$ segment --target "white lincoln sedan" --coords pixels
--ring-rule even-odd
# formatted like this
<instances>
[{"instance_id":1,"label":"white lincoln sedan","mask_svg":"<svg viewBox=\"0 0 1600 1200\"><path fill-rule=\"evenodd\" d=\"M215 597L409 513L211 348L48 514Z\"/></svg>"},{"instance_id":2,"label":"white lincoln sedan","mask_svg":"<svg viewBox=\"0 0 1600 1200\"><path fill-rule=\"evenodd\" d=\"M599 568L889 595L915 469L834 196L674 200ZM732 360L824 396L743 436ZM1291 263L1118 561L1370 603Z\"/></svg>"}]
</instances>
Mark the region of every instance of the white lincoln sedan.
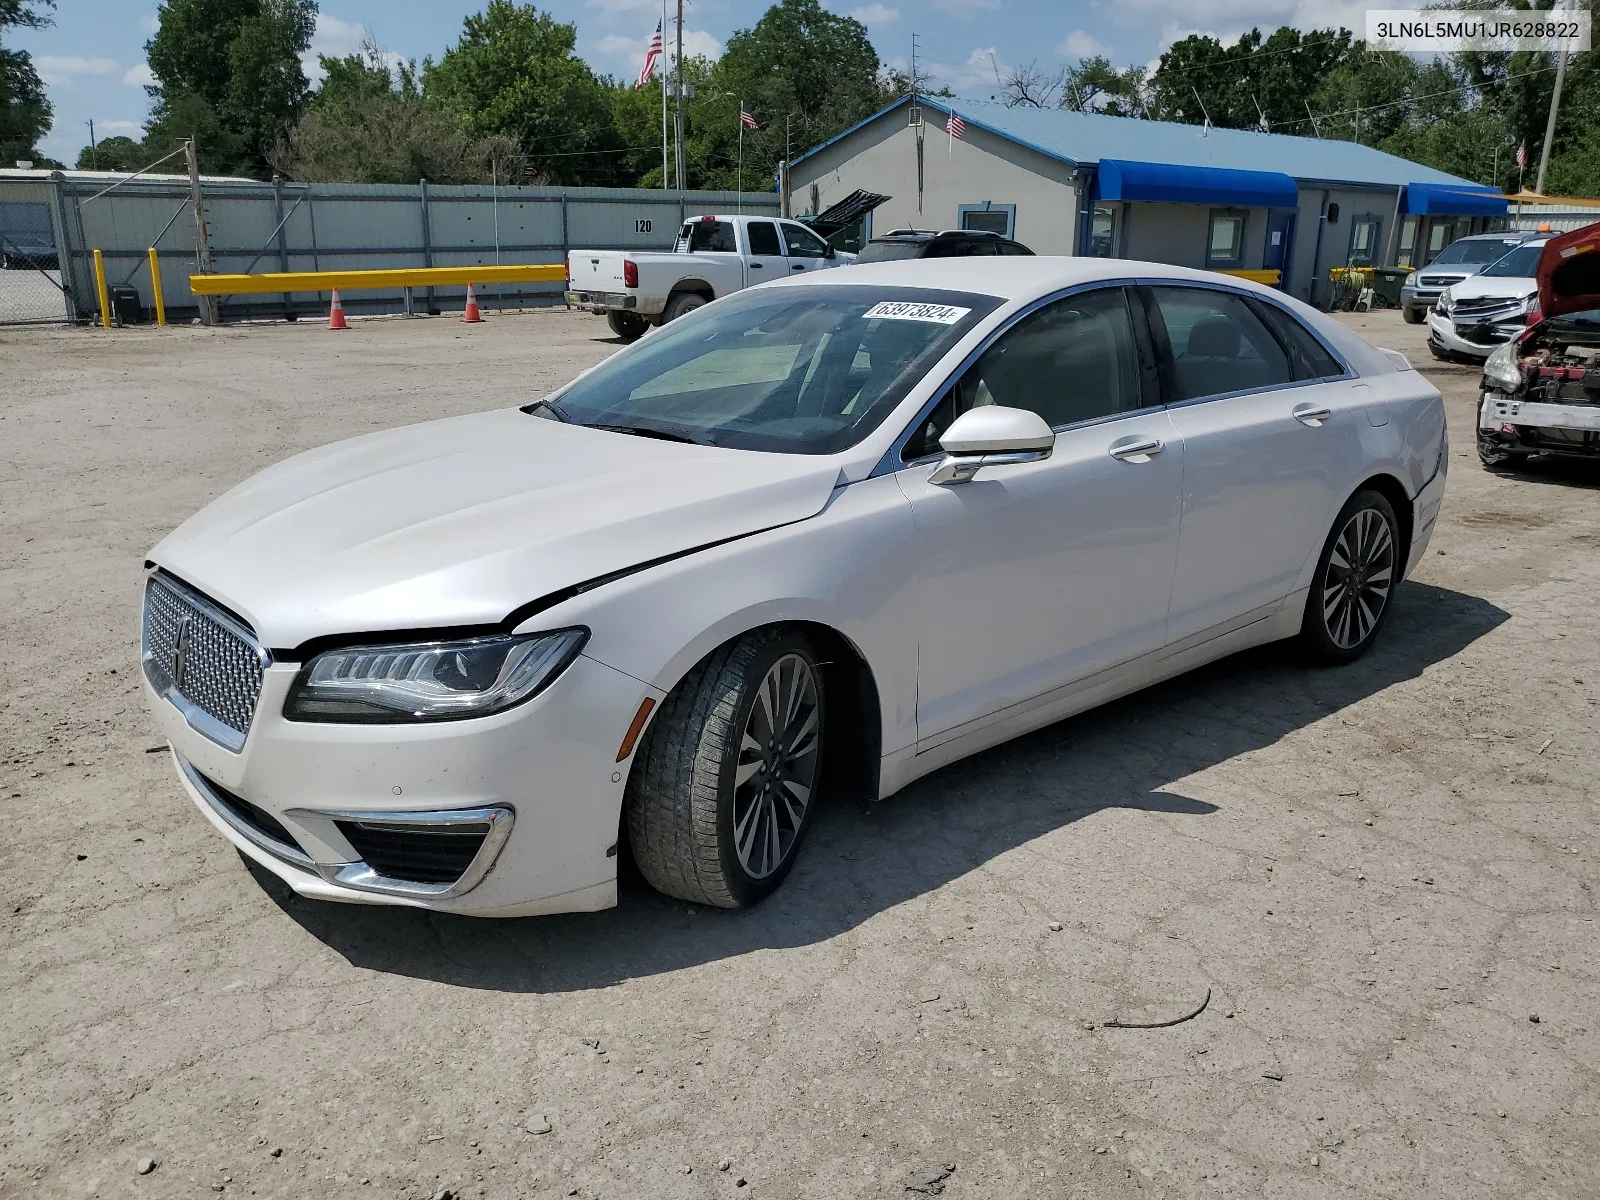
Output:
<instances>
[{"instance_id":1,"label":"white lincoln sedan","mask_svg":"<svg viewBox=\"0 0 1600 1200\"><path fill-rule=\"evenodd\" d=\"M730 908L759 902L790 870L820 802L840 792L881 798L956 759L1250 645L1296 637L1314 662L1345 664L1368 650L1432 531L1446 481L1445 422L1439 394L1404 361L1277 292L1215 274L1127 261L1040 257L902 261L809 275L738 293L663 327L536 403L358 437L293 458L239 484L150 552L141 654L147 699L193 803L241 851L305 896L496 916L598 909L615 903L617 855L624 838L647 881L675 898Z\"/></svg>"}]
</instances>

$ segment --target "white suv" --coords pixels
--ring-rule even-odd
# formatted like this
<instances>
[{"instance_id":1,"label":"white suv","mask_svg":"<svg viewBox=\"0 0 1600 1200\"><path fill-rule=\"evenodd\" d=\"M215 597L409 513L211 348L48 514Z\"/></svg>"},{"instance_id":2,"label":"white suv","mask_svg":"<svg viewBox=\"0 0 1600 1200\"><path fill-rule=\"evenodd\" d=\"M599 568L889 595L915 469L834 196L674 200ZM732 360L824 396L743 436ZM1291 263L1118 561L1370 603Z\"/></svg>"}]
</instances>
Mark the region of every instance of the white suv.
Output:
<instances>
[{"instance_id":1,"label":"white suv","mask_svg":"<svg viewBox=\"0 0 1600 1200\"><path fill-rule=\"evenodd\" d=\"M1483 271L1444 290L1429 316L1429 348L1437 358L1448 360L1463 357L1482 362L1494 349L1522 332L1529 323L1529 314L1538 311L1538 291L1535 274L1542 250L1549 237L1523 242Z\"/></svg>"}]
</instances>

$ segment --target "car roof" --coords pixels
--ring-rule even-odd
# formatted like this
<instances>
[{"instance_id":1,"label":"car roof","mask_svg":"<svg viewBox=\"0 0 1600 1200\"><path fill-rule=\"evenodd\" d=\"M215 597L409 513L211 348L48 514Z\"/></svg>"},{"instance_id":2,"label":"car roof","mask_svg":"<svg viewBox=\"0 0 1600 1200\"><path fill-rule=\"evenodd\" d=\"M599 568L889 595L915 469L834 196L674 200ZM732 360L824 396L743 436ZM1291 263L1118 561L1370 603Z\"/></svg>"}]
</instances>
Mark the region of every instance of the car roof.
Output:
<instances>
[{"instance_id":1,"label":"car roof","mask_svg":"<svg viewBox=\"0 0 1600 1200\"><path fill-rule=\"evenodd\" d=\"M1009 257L974 257L905 259L864 264L856 263L830 270L798 274L760 286L772 287L844 284L909 287L978 293L1008 300L1027 300L1080 284L1145 279L1228 284L1241 290L1284 298L1283 294L1241 278L1160 263L1086 257L1033 255Z\"/></svg>"}]
</instances>

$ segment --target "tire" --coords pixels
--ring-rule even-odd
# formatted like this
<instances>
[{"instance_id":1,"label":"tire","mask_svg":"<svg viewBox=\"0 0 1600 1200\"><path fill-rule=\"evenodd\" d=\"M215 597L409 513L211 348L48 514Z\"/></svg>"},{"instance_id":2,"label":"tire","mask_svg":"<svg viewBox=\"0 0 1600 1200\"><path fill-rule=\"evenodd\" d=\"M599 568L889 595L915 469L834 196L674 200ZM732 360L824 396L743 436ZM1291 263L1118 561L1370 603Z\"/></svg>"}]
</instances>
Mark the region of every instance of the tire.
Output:
<instances>
[{"instance_id":1,"label":"tire","mask_svg":"<svg viewBox=\"0 0 1600 1200\"><path fill-rule=\"evenodd\" d=\"M662 315L662 324L669 323L709 302L703 294L691 292L681 292L670 297Z\"/></svg>"},{"instance_id":2,"label":"tire","mask_svg":"<svg viewBox=\"0 0 1600 1200\"><path fill-rule=\"evenodd\" d=\"M615 310L609 310L606 315L607 323L614 334L625 342L631 342L638 339L649 327L649 321L635 313Z\"/></svg>"},{"instance_id":3,"label":"tire","mask_svg":"<svg viewBox=\"0 0 1600 1200\"><path fill-rule=\"evenodd\" d=\"M1352 496L1338 515L1322 549L1306 603L1300 635L1301 645L1312 660L1329 666L1354 662L1371 647L1387 618L1403 566L1398 522L1390 502L1379 492L1365 488Z\"/></svg>"},{"instance_id":4,"label":"tire","mask_svg":"<svg viewBox=\"0 0 1600 1200\"><path fill-rule=\"evenodd\" d=\"M1410 308L1404 308L1403 313L1404 321L1408 324L1416 325L1423 324L1426 316L1425 310Z\"/></svg>"},{"instance_id":5,"label":"tire","mask_svg":"<svg viewBox=\"0 0 1600 1200\"><path fill-rule=\"evenodd\" d=\"M1508 448L1505 444L1480 434L1478 438L1478 453L1482 466L1487 470L1495 472L1513 471L1523 468L1531 456L1528 452Z\"/></svg>"},{"instance_id":6,"label":"tire","mask_svg":"<svg viewBox=\"0 0 1600 1200\"><path fill-rule=\"evenodd\" d=\"M811 644L792 630L775 627L749 633L724 644L696 666L663 703L633 763L624 800L629 846L642 876L657 890L675 898L716 907L737 908L755 904L776 889L791 869L817 806L826 715L823 673ZM787 735L788 754L777 752L764 715L775 707L791 717L776 723Z\"/></svg>"}]
</instances>

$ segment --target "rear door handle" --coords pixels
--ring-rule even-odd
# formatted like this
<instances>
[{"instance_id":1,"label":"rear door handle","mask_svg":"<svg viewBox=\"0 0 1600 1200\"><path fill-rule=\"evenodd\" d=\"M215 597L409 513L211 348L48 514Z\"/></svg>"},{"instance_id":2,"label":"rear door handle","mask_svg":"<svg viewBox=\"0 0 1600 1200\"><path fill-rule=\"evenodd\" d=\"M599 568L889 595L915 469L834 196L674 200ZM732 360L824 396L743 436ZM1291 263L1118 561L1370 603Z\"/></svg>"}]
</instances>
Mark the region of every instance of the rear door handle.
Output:
<instances>
[{"instance_id":1,"label":"rear door handle","mask_svg":"<svg viewBox=\"0 0 1600 1200\"><path fill-rule=\"evenodd\" d=\"M1148 462L1154 456L1162 452L1164 444L1161 440L1153 438L1137 438L1116 442L1108 448L1109 455L1116 460L1138 463Z\"/></svg>"},{"instance_id":2,"label":"rear door handle","mask_svg":"<svg viewBox=\"0 0 1600 1200\"><path fill-rule=\"evenodd\" d=\"M1331 408L1309 404L1302 404L1294 408L1291 415L1297 420L1310 427L1319 427L1332 416Z\"/></svg>"}]
</instances>

